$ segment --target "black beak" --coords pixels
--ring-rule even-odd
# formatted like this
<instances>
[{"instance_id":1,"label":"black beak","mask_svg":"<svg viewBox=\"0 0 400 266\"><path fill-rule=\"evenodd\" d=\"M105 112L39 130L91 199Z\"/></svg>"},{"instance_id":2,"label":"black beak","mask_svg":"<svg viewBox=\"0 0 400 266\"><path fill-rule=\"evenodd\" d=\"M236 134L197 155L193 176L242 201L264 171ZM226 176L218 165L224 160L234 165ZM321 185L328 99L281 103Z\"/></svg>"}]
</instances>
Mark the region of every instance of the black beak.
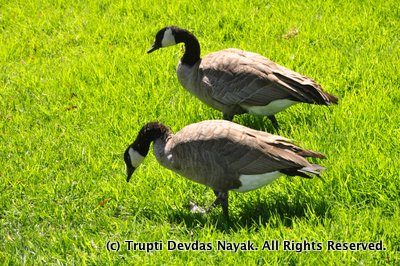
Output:
<instances>
[{"instance_id":1,"label":"black beak","mask_svg":"<svg viewBox=\"0 0 400 266\"><path fill-rule=\"evenodd\" d=\"M150 53L154 51L160 49L158 48L162 48L157 45L155 44L157 43L153 43L152 47L146 52L149 53Z\"/></svg>"},{"instance_id":2,"label":"black beak","mask_svg":"<svg viewBox=\"0 0 400 266\"><path fill-rule=\"evenodd\" d=\"M132 178L131 177L135 170L135 168L131 166L127 166L127 182L130 182L128 181Z\"/></svg>"}]
</instances>

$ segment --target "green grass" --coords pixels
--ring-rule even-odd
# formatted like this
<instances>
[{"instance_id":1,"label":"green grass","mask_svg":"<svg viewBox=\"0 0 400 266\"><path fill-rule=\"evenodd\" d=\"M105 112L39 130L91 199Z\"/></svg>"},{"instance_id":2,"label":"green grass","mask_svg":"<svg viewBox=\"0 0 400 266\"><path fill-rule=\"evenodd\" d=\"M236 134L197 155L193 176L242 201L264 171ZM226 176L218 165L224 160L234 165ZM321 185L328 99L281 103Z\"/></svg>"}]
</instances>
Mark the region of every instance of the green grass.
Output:
<instances>
[{"instance_id":1,"label":"green grass","mask_svg":"<svg viewBox=\"0 0 400 266\"><path fill-rule=\"evenodd\" d=\"M0 264L74 264L78 265L139 264L197 265L208 260L211 265L223 264L352 265L398 265L400 261L400 178L400 74L400 11L397 1L250 1L176 1L164 2L106 0L102 1L3 1L0 7ZM199 102L179 85L174 71L182 52L178 46L146 54L158 29L171 24L191 29L201 42L202 55L231 46L260 53L279 63L316 79L326 90L340 97L340 105L332 107L297 105L277 115L281 128L277 134L297 140L304 147L326 153L327 159L319 162L329 169L323 175L325 181L283 177L269 186L245 194L231 193L230 206L232 224L229 228L221 218L220 207L205 217L191 214L186 206L191 198L206 206L214 198L212 190L187 180L158 165L153 154L149 155L127 185L122 153L145 122L160 120L176 131L188 124L207 119L221 119L222 115ZM216 250L216 240L239 242L250 240L261 248L264 240L322 241L324 250L303 252L287 251L224 252ZM354 242L383 242L386 251L326 251L327 240ZM167 240L212 242L213 251L167 251ZM164 250L153 252L128 251L123 244L126 239L141 242L164 242ZM268 119L244 115L234 118L236 122L261 130L273 131ZM121 249L115 253L106 250L106 241L121 241Z\"/></svg>"}]
</instances>

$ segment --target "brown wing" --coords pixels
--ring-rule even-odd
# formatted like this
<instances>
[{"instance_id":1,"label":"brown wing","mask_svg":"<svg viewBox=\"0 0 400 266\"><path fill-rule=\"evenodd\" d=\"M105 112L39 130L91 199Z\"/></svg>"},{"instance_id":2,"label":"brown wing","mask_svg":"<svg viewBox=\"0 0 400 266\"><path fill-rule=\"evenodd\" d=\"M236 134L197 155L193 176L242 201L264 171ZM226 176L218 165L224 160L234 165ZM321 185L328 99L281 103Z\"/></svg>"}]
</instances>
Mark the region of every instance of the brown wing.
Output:
<instances>
[{"instance_id":1,"label":"brown wing","mask_svg":"<svg viewBox=\"0 0 400 266\"><path fill-rule=\"evenodd\" d=\"M238 176L242 174L261 174L284 169L305 167L311 165L302 156L295 152L295 148L302 151L302 149L291 144L287 143L280 146L277 144L289 141L287 139L267 133L250 129L228 121L218 120L210 120L187 126L175 135L177 141L174 150L181 158L182 165L196 165L199 169L195 171L203 171L199 168L208 168L206 171L209 175L216 174L222 174L230 176Z\"/></svg>"},{"instance_id":2,"label":"brown wing","mask_svg":"<svg viewBox=\"0 0 400 266\"><path fill-rule=\"evenodd\" d=\"M202 82L203 89L209 90L212 96L215 100L229 105L236 104L245 104L262 106L279 99L290 99L294 101L322 104L328 104L330 100L335 101L336 97L325 93L319 85L311 79L281 66L258 54L244 51L237 49L226 49L221 51L209 54L203 58L199 68L200 74L203 75Z\"/></svg>"}]
</instances>

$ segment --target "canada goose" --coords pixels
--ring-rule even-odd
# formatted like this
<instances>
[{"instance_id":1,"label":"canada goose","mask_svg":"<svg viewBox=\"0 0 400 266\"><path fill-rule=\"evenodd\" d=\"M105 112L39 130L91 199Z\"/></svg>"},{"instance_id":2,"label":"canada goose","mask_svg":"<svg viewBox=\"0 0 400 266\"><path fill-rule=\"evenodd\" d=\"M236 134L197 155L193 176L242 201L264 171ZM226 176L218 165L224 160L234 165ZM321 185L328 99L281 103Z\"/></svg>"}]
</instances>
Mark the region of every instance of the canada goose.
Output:
<instances>
[{"instance_id":1,"label":"canada goose","mask_svg":"<svg viewBox=\"0 0 400 266\"><path fill-rule=\"evenodd\" d=\"M245 113L267 116L276 128L278 123L274 115L292 105L301 102L322 105L335 104L339 101L337 97L323 91L320 85L311 79L288 69L258 54L237 49L231 48L208 54L204 58L200 59L200 46L198 40L190 31L174 26L168 26L159 31L152 46L146 53L150 53L160 48L181 43L185 43L185 52L177 67L177 74L179 81L183 87L208 105L222 112L225 120L232 120L234 115Z\"/></svg>"},{"instance_id":2,"label":"canada goose","mask_svg":"<svg viewBox=\"0 0 400 266\"><path fill-rule=\"evenodd\" d=\"M325 170L325 167L310 163L303 157L326 158L323 154L308 150L304 150L291 143L289 139L283 137L252 129L224 120L207 120L197 123L188 125L175 134L167 127L161 123L151 122L142 127L136 139L126 150L124 154L124 159L127 169L127 181L128 183L135 169L141 164L148 152L150 144L154 142L153 146L155 155L161 165L191 180L212 188L217 198L210 207L220 203L222 207L224 216L228 218L228 191L246 192L267 185L282 175L297 176L311 178L308 174L319 175L321 170Z\"/></svg>"}]
</instances>

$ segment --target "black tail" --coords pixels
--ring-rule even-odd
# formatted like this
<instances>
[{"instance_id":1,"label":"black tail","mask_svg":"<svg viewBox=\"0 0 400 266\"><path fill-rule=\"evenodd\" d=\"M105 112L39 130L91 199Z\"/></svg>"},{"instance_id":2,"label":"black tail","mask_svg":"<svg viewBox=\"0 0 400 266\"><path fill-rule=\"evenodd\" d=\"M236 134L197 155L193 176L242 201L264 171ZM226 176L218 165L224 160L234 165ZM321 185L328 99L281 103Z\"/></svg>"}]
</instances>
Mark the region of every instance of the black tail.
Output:
<instances>
[{"instance_id":1,"label":"black tail","mask_svg":"<svg viewBox=\"0 0 400 266\"><path fill-rule=\"evenodd\" d=\"M324 92L324 96L326 96L323 98L327 98L326 104L328 105L333 104L338 104L339 98L331 94Z\"/></svg>"},{"instance_id":2,"label":"black tail","mask_svg":"<svg viewBox=\"0 0 400 266\"><path fill-rule=\"evenodd\" d=\"M326 170L326 168L317 164L309 164L311 165L306 167L300 168L293 168L280 170L280 172L284 173L285 175L292 176L299 176L305 178L309 178L307 179L313 178L307 174L311 174L316 175L322 179L320 176L321 172L322 171Z\"/></svg>"}]
</instances>

